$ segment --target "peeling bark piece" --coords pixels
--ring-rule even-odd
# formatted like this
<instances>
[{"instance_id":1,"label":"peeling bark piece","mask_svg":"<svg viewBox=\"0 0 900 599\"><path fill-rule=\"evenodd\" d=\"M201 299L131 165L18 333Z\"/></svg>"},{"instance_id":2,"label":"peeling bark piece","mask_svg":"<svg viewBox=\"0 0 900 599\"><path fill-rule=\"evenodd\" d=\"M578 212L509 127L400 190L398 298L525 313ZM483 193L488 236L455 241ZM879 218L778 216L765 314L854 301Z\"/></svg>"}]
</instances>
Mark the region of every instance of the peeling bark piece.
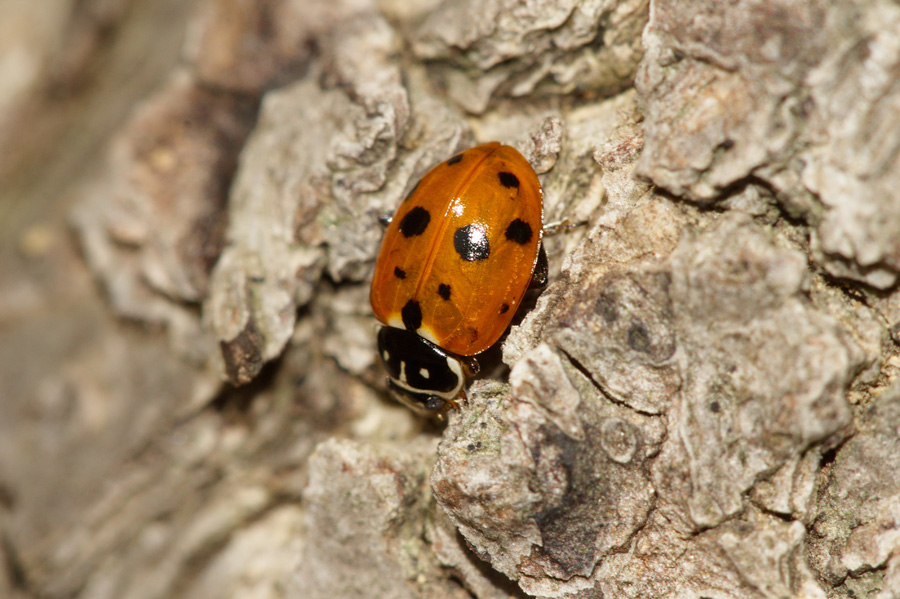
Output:
<instances>
[{"instance_id":1,"label":"peeling bark piece","mask_svg":"<svg viewBox=\"0 0 900 599\"><path fill-rule=\"evenodd\" d=\"M490 565L480 560L467 545L465 540L454 525L442 510L436 510L427 524L427 539L431 544L433 551L442 564L454 570L464 583L467 589L478 599L524 599L528 597L515 583L502 574L492 569Z\"/></svg>"},{"instance_id":2,"label":"peeling bark piece","mask_svg":"<svg viewBox=\"0 0 900 599\"><path fill-rule=\"evenodd\" d=\"M627 274L614 273L602 278L594 285L578 287L568 300L571 307L561 314L561 324L548 331L556 344L579 367L585 370L609 396L643 413L660 414L664 411L681 384L677 371L671 360L677 347L670 301L668 295L669 277L667 273Z\"/></svg>"},{"instance_id":3,"label":"peeling bark piece","mask_svg":"<svg viewBox=\"0 0 900 599\"><path fill-rule=\"evenodd\" d=\"M225 588L237 596L250 597L272 597L281 596L293 570L299 567L304 542L302 510L293 504L275 508L235 531L226 544L199 572L189 578L183 596L187 599L205 599L221 594Z\"/></svg>"},{"instance_id":4,"label":"peeling bark piece","mask_svg":"<svg viewBox=\"0 0 900 599\"><path fill-rule=\"evenodd\" d=\"M567 436L579 442L585 441L585 433L577 414L581 399L580 394L568 378L561 359L547 344L542 343L523 357L525 364L511 372L510 381L513 393L519 398L544 412L545 417L549 420Z\"/></svg>"},{"instance_id":5,"label":"peeling bark piece","mask_svg":"<svg viewBox=\"0 0 900 599\"><path fill-rule=\"evenodd\" d=\"M149 285L152 292L182 301L198 302L206 292L208 274L221 250L227 186L235 169L238 150L249 131L255 108L254 101L201 89L183 71L173 77L166 88L144 106L115 141L111 155L110 178L97 184L90 197L77 210L75 221L85 241L88 259L108 285L114 307L125 316L153 321L157 320L152 301L142 301L140 287Z\"/></svg>"},{"instance_id":6,"label":"peeling bark piece","mask_svg":"<svg viewBox=\"0 0 900 599\"><path fill-rule=\"evenodd\" d=\"M478 409L465 411L449 425L439 449L439 460L432 474L432 486L437 500L472 547L496 569L517 581L526 594L549 596L550 587L563 594L592 587L591 574L601 559L627 546L632 535L645 522L654 498L644 462L655 453L662 438L662 423L611 403L573 368L543 344L522 358L511 373L512 394L499 400L497 386L481 385L469 402Z\"/></svg>"},{"instance_id":7,"label":"peeling bark piece","mask_svg":"<svg viewBox=\"0 0 900 599\"><path fill-rule=\"evenodd\" d=\"M220 344L226 375L233 384L241 385L249 382L258 375L263 365L261 350L265 340L251 319L243 330L233 339L227 342L222 341Z\"/></svg>"},{"instance_id":8,"label":"peeling bark piece","mask_svg":"<svg viewBox=\"0 0 900 599\"><path fill-rule=\"evenodd\" d=\"M572 260L578 270L564 271L566 284L552 285L540 300L545 303L527 317L520 329L512 332L504 347L504 358L512 364L528 340L548 338L610 398L647 414L663 413L682 383L677 366L672 360L677 344L668 292L669 275L660 268L658 258L672 251L679 237L682 221L671 203L664 200L634 203L630 198L606 211L580 247L573 254Z\"/></svg>"},{"instance_id":9,"label":"peeling bark piece","mask_svg":"<svg viewBox=\"0 0 900 599\"><path fill-rule=\"evenodd\" d=\"M309 482L304 494L304 502L307 507L304 554L287 597L299 599L331 599L337 597L378 597L388 599L467 599L471 596L460 586L448 579L423 540L424 518L430 497L427 491L427 473L434 450L434 442L427 439L406 447L401 452L365 446L353 442L331 439L318 446L309 461Z\"/></svg>"},{"instance_id":10,"label":"peeling bark piece","mask_svg":"<svg viewBox=\"0 0 900 599\"><path fill-rule=\"evenodd\" d=\"M798 521L788 523L752 511L747 517L733 524L729 524L718 536L718 545L724 549L740 576L742 582L760 597L768 599L781 599L787 597L801 597L805 599L825 599L826 594L815 578L807 562L805 548L806 528Z\"/></svg>"},{"instance_id":11,"label":"peeling bark piece","mask_svg":"<svg viewBox=\"0 0 900 599\"><path fill-rule=\"evenodd\" d=\"M264 0L249 2L238 0L215 0L201 4L201 10L195 20L185 53L193 65L199 80L208 85L241 93L259 95L265 90L288 82L307 66L314 55L316 40L337 23L369 8L368 2L347 0Z\"/></svg>"},{"instance_id":12,"label":"peeling bark piece","mask_svg":"<svg viewBox=\"0 0 900 599\"><path fill-rule=\"evenodd\" d=\"M896 384L862 412L857 424L858 432L838 449L833 462L821 472L814 528L816 534L811 543L811 562L820 575L834 585L840 584L848 575L855 576L887 566L889 571L897 568L897 548L900 544L900 432L900 387Z\"/></svg>"},{"instance_id":13,"label":"peeling bark piece","mask_svg":"<svg viewBox=\"0 0 900 599\"><path fill-rule=\"evenodd\" d=\"M503 346L504 361L512 367L523 354L536 346L548 333L543 328L559 326L562 313L573 303L567 297L580 287L595 285L597 279L614 270L639 262L643 265L652 265L658 257L667 256L676 246L685 220L671 201L662 198L657 202L644 202L649 187L632 176L633 165L642 144L640 132L636 127L638 116L634 94L624 94L618 98L580 110L567 119L567 127L580 132L579 136L565 141L556 167L544 178L545 218L585 218L593 224L585 237L577 230L553 237L545 236L544 242L549 255L563 254L560 247L565 243L569 248L560 277L552 276L550 285L542 295L535 310L528 313L519 327L513 327ZM551 271L555 273L559 260L551 260Z\"/></svg>"},{"instance_id":14,"label":"peeling bark piece","mask_svg":"<svg viewBox=\"0 0 900 599\"><path fill-rule=\"evenodd\" d=\"M894 597L900 596L900 558L896 554L888 560L884 575L881 581L882 587L875 599L890 599Z\"/></svg>"},{"instance_id":15,"label":"peeling bark piece","mask_svg":"<svg viewBox=\"0 0 900 599\"><path fill-rule=\"evenodd\" d=\"M201 361L207 339L201 332L198 317L183 305L199 303L207 293L209 274L223 247L227 190L236 166L238 151L250 129L256 105L252 99L203 89L184 71L177 72L157 95L144 104L112 144L107 174L91 186L72 215L91 268L103 282L113 308L118 315L145 322L168 325L171 341L179 354Z\"/></svg>"},{"instance_id":16,"label":"peeling bark piece","mask_svg":"<svg viewBox=\"0 0 900 599\"><path fill-rule=\"evenodd\" d=\"M814 505L816 485L819 469L822 459L821 450L811 450L803 454L790 458L782 467L767 479L758 482L751 492L751 497L755 503L769 512L789 516L806 524L812 519L811 511Z\"/></svg>"},{"instance_id":17,"label":"peeling bark piece","mask_svg":"<svg viewBox=\"0 0 900 599\"><path fill-rule=\"evenodd\" d=\"M696 3L688 7L670 0L652 2L649 26L643 39L647 51L635 83L645 103L646 152L642 156L639 171L674 193L702 202L713 201L725 187L743 178L767 162L783 158L804 126L797 117L802 114L800 88L804 76L821 58L827 45L823 3L762 2L753 0L724 4L713 1Z\"/></svg>"},{"instance_id":18,"label":"peeling bark piece","mask_svg":"<svg viewBox=\"0 0 900 599\"><path fill-rule=\"evenodd\" d=\"M645 149L637 171L676 195L685 196L700 203L710 203L719 197L725 187L749 175L753 169L765 163L768 152L781 152L792 137L772 122L780 107L778 101L763 89L751 88L751 83L742 74L721 71L701 61L685 58L669 66L656 52L649 52L645 64L650 64L653 59L663 63L655 66L665 72L665 78L657 79L643 71L637 82L638 91L651 101L647 102L648 121L645 126Z\"/></svg>"},{"instance_id":19,"label":"peeling bark piece","mask_svg":"<svg viewBox=\"0 0 900 599\"><path fill-rule=\"evenodd\" d=\"M401 153L399 146L410 125L411 113L410 100L403 82L403 74L395 57L399 44L397 34L373 8L372 12L344 21L324 40L325 75L343 89L352 105L352 116L333 113L339 120L324 158L330 171L332 200L325 208L322 220L332 225L321 229L328 246L328 271L335 280L362 280L369 274L370 262L377 251L382 231L373 218L360 218L361 213L366 215L379 198L372 196L385 188Z\"/></svg>"},{"instance_id":20,"label":"peeling bark piece","mask_svg":"<svg viewBox=\"0 0 900 599\"><path fill-rule=\"evenodd\" d=\"M845 392L862 356L829 317L814 310L800 295L806 273L803 258L794 251L780 249L745 217L728 216L695 239L686 239L672 257L672 296L683 353L680 362L685 383L669 417L669 438L658 461L653 465L656 488L667 490L659 506L666 511L674 508L692 529L713 526L744 509L743 495L763 475L774 471L812 446L842 432L851 420Z\"/></svg>"},{"instance_id":21,"label":"peeling bark piece","mask_svg":"<svg viewBox=\"0 0 900 599\"><path fill-rule=\"evenodd\" d=\"M729 3L707 1L685 5L669 0L654 1L644 39L647 50L635 83L644 100L647 151L643 155L638 172L674 193L705 204L720 201L729 188L751 178L765 181L777 191L777 201L788 213L805 218L812 228L811 247L814 259L833 276L851 278L885 290L894 284L900 272L900 155L893 132L899 127L900 87L894 74L900 65L900 45L895 32L900 28L900 8L886 0L831 3L745 0Z\"/></svg>"},{"instance_id":22,"label":"peeling bark piece","mask_svg":"<svg viewBox=\"0 0 900 599\"><path fill-rule=\"evenodd\" d=\"M544 92L557 94L575 91L614 95L629 83L641 54L640 46L635 43L647 19L646 0L588 2L577 0L559 2L543 1L524 4L509 0L456 0L440 4L416 30L412 38L412 49L420 59L436 61L431 71L438 77L455 101L471 112L482 113L495 96L520 96Z\"/></svg>"},{"instance_id":23,"label":"peeling bark piece","mask_svg":"<svg viewBox=\"0 0 900 599\"><path fill-rule=\"evenodd\" d=\"M813 250L815 258L833 275L858 280L881 289L895 285L900 269L900 152L895 134L900 124L900 87L896 75L900 65L900 47L896 33L900 27L900 7L891 2L869 1L863 8L865 18L851 18L860 8L848 3L831 15L833 47L819 66L809 74L810 100L814 109L809 119L813 126L810 135L817 142L799 156L803 184L821 200L822 218L814 220Z\"/></svg>"},{"instance_id":24,"label":"peeling bark piece","mask_svg":"<svg viewBox=\"0 0 900 599\"><path fill-rule=\"evenodd\" d=\"M212 275L210 295L206 303L207 314L219 343L231 344L253 321L262 363L279 355L293 332L297 307L310 300L324 261L323 251L315 242L321 239L317 217L322 205L331 199L324 154L308 151L309 140L329 138L342 119L354 113L352 106L341 92L323 92L312 80L266 95L257 127L248 141L241 158L241 165L231 191L228 245ZM294 221L302 213L302 223ZM258 372L258 367L244 373Z\"/></svg>"}]
</instances>

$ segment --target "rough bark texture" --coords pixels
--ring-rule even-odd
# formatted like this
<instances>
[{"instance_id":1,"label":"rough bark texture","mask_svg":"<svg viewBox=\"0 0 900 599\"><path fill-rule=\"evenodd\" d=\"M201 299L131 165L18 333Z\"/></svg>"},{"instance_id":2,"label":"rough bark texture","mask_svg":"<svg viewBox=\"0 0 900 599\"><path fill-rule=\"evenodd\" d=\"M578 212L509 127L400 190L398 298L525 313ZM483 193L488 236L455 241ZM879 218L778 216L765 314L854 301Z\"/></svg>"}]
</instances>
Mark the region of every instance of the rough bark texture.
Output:
<instances>
[{"instance_id":1,"label":"rough bark texture","mask_svg":"<svg viewBox=\"0 0 900 599\"><path fill-rule=\"evenodd\" d=\"M825 2L624 0L195 0L0 0L0 433L0 597L101 599L312 598L777 598L900 597L900 37L900 7L887 0ZM388 399L376 356L367 287L382 231L378 216L393 209L427 168L465 147L493 139L514 145L532 162L544 186L546 219L586 223L546 239L552 282L489 358L465 405L445 423L424 421Z\"/></svg>"}]
</instances>

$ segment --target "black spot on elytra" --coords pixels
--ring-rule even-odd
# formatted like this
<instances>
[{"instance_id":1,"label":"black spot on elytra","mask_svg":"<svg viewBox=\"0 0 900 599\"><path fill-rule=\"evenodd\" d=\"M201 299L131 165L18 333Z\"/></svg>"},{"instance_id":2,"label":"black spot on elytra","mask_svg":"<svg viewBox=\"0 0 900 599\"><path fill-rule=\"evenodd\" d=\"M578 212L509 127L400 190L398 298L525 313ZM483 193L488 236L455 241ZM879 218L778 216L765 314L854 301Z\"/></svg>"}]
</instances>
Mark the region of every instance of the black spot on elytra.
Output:
<instances>
[{"instance_id":1,"label":"black spot on elytra","mask_svg":"<svg viewBox=\"0 0 900 599\"><path fill-rule=\"evenodd\" d=\"M499 312L501 314L505 314L510 308L509 304L505 303L501 305Z\"/></svg>"},{"instance_id":2,"label":"black spot on elytra","mask_svg":"<svg viewBox=\"0 0 900 599\"><path fill-rule=\"evenodd\" d=\"M507 172L500 172L498 175L501 185L507 188L514 188L518 189L519 185L519 180L513 173Z\"/></svg>"},{"instance_id":3,"label":"black spot on elytra","mask_svg":"<svg viewBox=\"0 0 900 599\"><path fill-rule=\"evenodd\" d=\"M422 234L426 229L430 221L430 214L424 207L418 206L408 212L403 218L399 226L400 232L407 238Z\"/></svg>"},{"instance_id":4,"label":"black spot on elytra","mask_svg":"<svg viewBox=\"0 0 900 599\"><path fill-rule=\"evenodd\" d=\"M405 304L401 310L402 321L407 330L412 331L419 329L422 323L422 312L419 302L411 299Z\"/></svg>"},{"instance_id":5,"label":"black spot on elytra","mask_svg":"<svg viewBox=\"0 0 900 599\"><path fill-rule=\"evenodd\" d=\"M400 268L399 267L395 267L394 272L395 277L402 280L406 278L406 272Z\"/></svg>"},{"instance_id":6,"label":"black spot on elytra","mask_svg":"<svg viewBox=\"0 0 900 599\"><path fill-rule=\"evenodd\" d=\"M449 300L451 295L451 288L448 284L441 283L438 287L438 294L441 298L445 300Z\"/></svg>"},{"instance_id":7,"label":"black spot on elytra","mask_svg":"<svg viewBox=\"0 0 900 599\"><path fill-rule=\"evenodd\" d=\"M486 233L480 228L471 224L458 228L454 234L453 243L456 251L462 259L471 262L484 260L490 256L490 246Z\"/></svg>"},{"instance_id":8,"label":"black spot on elytra","mask_svg":"<svg viewBox=\"0 0 900 599\"><path fill-rule=\"evenodd\" d=\"M457 154L447 160L447 165L450 166L457 164L462 161L462 154Z\"/></svg>"},{"instance_id":9,"label":"black spot on elytra","mask_svg":"<svg viewBox=\"0 0 900 599\"><path fill-rule=\"evenodd\" d=\"M532 239L533 233L531 226L526 222L519 219L514 219L508 226L505 232L505 237L509 240L522 245L526 244Z\"/></svg>"}]
</instances>

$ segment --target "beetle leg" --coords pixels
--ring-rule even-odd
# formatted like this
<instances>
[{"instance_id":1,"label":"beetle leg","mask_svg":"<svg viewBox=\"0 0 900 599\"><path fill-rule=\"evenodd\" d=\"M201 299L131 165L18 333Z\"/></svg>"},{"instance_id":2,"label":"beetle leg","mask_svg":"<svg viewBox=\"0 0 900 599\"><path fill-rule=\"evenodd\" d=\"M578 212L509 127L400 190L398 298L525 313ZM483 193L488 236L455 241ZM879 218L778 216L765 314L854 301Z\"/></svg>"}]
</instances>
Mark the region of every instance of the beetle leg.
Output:
<instances>
[{"instance_id":1,"label":"beetle leg","mask_svg":"<svg viewBox=\"0 0 900 599\"><path fill-rule=\"evenodd\" d=\"M480 365L477 359L471 356L458 356L458 360L463 366L467 378L473 377L479 373L480 369Z\"/></svg>"},{"instance_id":2,"label":"beetle leg","mask_svg":"<svg viewBox=\"0 0 900 599\"><path fill-rule=\"evenodd\" d=\"M541 289L547 286L548 279L548 272L549 268L547 256L543 244L541 244L537 261L531 281L529 284L529 289Z\"/></svg>"},{"instance_id":3,"label":"beetle leg","mask_svg":"<svg viewBox=\"0 0 900 599\"><path fill-rule=\"evenodd\" d=\"M567 217L563 219L549 223L543 226L543 235L553 235L570 230L576 227L588 224L588 220L583 220L575 222L570 221Z\"/></svg>"}]
</instances>

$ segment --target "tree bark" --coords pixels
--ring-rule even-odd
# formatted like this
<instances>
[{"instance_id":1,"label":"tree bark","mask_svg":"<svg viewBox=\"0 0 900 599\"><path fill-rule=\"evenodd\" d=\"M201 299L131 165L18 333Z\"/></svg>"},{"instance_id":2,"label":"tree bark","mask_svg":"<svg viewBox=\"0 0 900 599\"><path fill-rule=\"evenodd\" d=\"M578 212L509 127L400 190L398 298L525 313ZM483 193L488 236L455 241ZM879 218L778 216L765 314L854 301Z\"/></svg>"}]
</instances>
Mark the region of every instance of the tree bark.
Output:
<instances>
[{"instance_id":1,"label":"tree bark","mask_svg":"<svg viewBox=\"0 0 900 599\"><path fill-rule=\"evenodd\" d=\"M0 27L0 217L0 391L0 597L154 598L376 598L900 597L900 295L900 7L886 0L850 2L611 0L296 0L168 2L141 0L54 1L59 19L31 3L3 0L10 16ZM465 403L444 422L424 420L389 399L376 355L368 286L383 230L378 217L393 210L429 167L470 146L494 139L515 146L534 166L544 189L545 220L585 224L545 238L551 283L483 362Z\"/></svg>"}]
</instances>

